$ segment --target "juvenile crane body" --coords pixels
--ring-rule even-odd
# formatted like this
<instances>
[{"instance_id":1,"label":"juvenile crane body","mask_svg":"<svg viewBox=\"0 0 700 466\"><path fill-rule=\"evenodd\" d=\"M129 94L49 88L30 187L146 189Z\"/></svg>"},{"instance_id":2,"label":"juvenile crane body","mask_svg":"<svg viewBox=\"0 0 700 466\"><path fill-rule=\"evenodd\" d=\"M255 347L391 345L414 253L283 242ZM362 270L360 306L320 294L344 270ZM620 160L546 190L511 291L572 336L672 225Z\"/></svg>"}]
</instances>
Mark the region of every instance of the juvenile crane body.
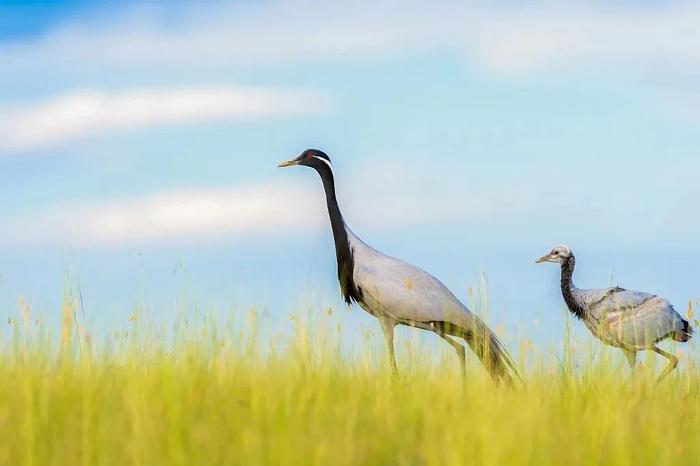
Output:
<instances>
[{"instance_id":1,"label":"juvenile crane body","mask_svg":"<svg viewBox=\"0 0 700 466\"><path fill-rule=\"evenodd\" d=\"M674 370L678 363L678 358L656 346L658 342L670 338L678 342L687 342L692 336L693 330L688 322L677 313L669 301L652 294L615 287L603 289L579 289L574 285L573 276L576 260L569 246L557 245L547 254L536 261L537 263L548 262L559 263L561 267L561 290L565 303L572 314L581 319L592 334L606 344L622 349L631 367L635 368L637 351L650 350L667 358L669 363L660 376L659 381Z\"/></svg>"},{"instance_id":2,"label":"juvenile crane body","mask_svg":"<svg viewBox=\"0 0 700 466\"><path fill-rule=\"evenodd\" d=\"M317 150L309 149L293 160L280 164L280 167L299 165L307 166L315 169L322 179L334 238L340 287L345 301L349 304L356 303L379 320L387 341L392 369L397 372L394 350L394 330L397 325L406 325L434 332L456 349L463 372L465 369L465 349L454 337L464 339L495 381L512 385L511 371L517 375L515 365L499 340L483 321L460 302L448 288L430 274L408 263L380 253L363 242L346 225L337 202L333 173L330 160L326 154Z\"/></svg>"}]
</instances>

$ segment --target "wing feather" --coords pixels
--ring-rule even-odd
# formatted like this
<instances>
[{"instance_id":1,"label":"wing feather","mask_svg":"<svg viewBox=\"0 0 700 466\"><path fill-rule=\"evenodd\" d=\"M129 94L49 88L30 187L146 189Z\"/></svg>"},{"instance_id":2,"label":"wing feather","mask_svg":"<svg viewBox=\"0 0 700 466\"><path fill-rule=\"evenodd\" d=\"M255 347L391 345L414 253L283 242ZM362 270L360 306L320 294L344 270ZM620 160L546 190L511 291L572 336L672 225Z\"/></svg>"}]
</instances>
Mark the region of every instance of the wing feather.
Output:
<instances>
[{"instance_id":1,"label":"wing feather","mask_svg":"<svg viewBox=\"0 0 700 466\"><path fill-rule=\"evenodd\" d=\"M647 294L637 293L634 297L627 295L618 300L613 302L613 306L606 310L600 322L603 331L615 342L626 347L636 349L644 349L667 337L672 333L683 329L683 319L675 310L668 300ZM642 295L646 295L648 299L644 299Z\"/></svg>"}]
</instances>

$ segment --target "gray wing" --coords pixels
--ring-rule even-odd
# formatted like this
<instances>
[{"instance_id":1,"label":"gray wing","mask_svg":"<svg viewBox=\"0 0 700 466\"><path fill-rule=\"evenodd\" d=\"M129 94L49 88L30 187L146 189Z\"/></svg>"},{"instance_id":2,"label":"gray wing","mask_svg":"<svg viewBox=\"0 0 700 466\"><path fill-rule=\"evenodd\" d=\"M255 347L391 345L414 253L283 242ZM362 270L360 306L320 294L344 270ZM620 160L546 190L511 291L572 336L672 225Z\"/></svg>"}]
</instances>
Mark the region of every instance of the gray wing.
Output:
<instances>
[{"instance_id":1,"label":"gray wing","mask_svg":"<svg viewBox=\"0 0 700 466\"><path fill-rule=\"evenodd\" d=\"M619 288L611 288L606 290L585 290L589 305L588 311L599 327L595 331L602 339L616 345L634 349L643 349L663 339L673 332L683 330L683 320L668 301L653 294Z\"/></svg>"},{"instance_id":2,"label":"gray wing","mask_svg":"<svg viewBox=\"0 0 700 466\"><path fill-rule=\"evenodd\" d=\"M574 298L597 320L602 319L608 312L617 311L624 309L632 309L655 297L653 294L627 290L619 287L613 287L604 289L578 289L574 291Z\"/></svg>"},{"instance_id":3,"label":"gray wing","mask_svg":"<svg viewBox=\"0 0 700 466\"><path fill-rule=\"evenodd\" d=\"M509 371L517 375L517 368L496 335L489 329L483 321L469 311L453 294L447 287L434 277L421 269L402 261L382 254L368 246L352 235L350 239L354 258L353 280L360 290L362 300L360 304L365 310L379 317L388 316L398 323L429 329L434 329L416 323L449 323L461 329L456 333L447 333L463 338L494 379L512 385L513 381Z\"/></svg>"},{"instance_id":4,"label":"gray wing","mask_svg":"<svg viewBox=\"0 0 700 466\"><path fill-rule=\"evenodd\" d=\"M629 309L638 307L651 300L657 297L656 295L648 293L623 289L619 287L617 290L610 294L609 298L600 304L606 304L615 308L625 308Z\"/></svg>"},{"instance_id":5,"label":"gray wing","mask_svg":"<svg viewBox=\"0 0 700 466\"><path fill-rule=\"evenodd\" d=\"M367 310L374 314L386 314L400 322L447 322L464 327L471 325L473 314L454 295L449 289L436 278L419 268L405 262L382 254L363 244L354 244L355 264L353 278L357 286L361 288Z\"/></svg>"},{"instance_id":6,"label":"gray wing","mask_svg":"<svg viewBox=\"0 0 700 466\"><path fill-rule=\"evenodd\" d=\"M574 296L583 307L588 308L595 305L611 295L614 292L621 288L614 287L613 288L601 289L577 289L573 291Z\"/></svg>"},{"instance_id":7,"label":"gray wing","mask_svg":"<svg viewBox=\"0 0 700 466\"><path fill-rule=\"evenodd\" d=\"M644 349L665 338L674 332L681 332L684 328L683 319L675 310L668 300L651 295L652 297L631 308L622 308L618 311L614 311L607 314L601 325L605 326L610 337L622 346L635 349Z\"/></svg>"}]
</instances>

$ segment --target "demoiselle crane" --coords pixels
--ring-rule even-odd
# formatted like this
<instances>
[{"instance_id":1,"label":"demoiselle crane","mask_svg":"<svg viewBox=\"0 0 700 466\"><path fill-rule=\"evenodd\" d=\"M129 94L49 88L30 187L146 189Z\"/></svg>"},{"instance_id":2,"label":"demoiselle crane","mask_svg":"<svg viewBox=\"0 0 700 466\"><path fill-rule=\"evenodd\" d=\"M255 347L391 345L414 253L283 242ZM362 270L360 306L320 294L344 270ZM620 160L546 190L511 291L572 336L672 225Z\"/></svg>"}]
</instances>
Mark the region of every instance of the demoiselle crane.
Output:
<instances>
[{"instance_id":1,"label":"demoiselle crane","mask_svg":"<svg viewBox=\"0 0 700 466\"><path fill-rule=\"evenodd\" d=\"M393 372L398 373L394 350L394 330L397 325L405 325L434 332L457 351L463 375L465 372L465 348L454 337L464 339L497 383L501 381L512 386L511 370L517 377L517 370L511 358L497 337L482 320L461 303L450 290L437 279L419 268L381 253L367 245L352 232L345 222L337 201L331 160L324 152L309 148L296 158L282 164L278 167L303 166L314 168L320 176L324 187L328 211L335 244L338 278L345 302L350 305L354 302L379 320L388 345L390 361Z\"/></svg>"},{"instance_id":2,"label":"demoiselle crane","mask_svg":"<svg viewBox=\"0 0 700 466\"><path fill-rule=\"evenodd\" d=\"M668 300L652 294L615 287L600 289L578 289L573 282L573 276L575 265L575 257L571 249L565 245L557 245L547 254L536 261L536 263L550 262L561 264L561 291L565 302L570 312L583 321L592 334L606 344L622 349L631 367L635 368L637 351L650 350L668 359L669 363L659 377L659 381L675 369L678 363L677 357L659 348L656 344L665 339L670 338L678 342L688 342L694 332L688 321L678 314Z\"/></svg>"}]
</instances>

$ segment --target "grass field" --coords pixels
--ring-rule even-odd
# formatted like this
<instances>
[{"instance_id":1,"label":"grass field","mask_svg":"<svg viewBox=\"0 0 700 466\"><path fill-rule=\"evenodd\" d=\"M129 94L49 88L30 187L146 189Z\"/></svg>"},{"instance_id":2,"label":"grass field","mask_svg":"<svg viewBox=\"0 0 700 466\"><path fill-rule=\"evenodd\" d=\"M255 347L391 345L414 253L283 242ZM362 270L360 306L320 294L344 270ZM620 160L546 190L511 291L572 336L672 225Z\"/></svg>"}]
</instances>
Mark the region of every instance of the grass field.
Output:
<instances>
[{"instance_id":1,"label":"grass field","mask_svg":"<svg viewBox=\"0 0 700 466\"><path fill-rule=\"evenodd\" d=\"M333 311L309 313L307 317L293 316L285 323L295 329L282 336L266 327L260 314L252 311L242 318L227 320L195 312L175 318L173 325L161 326L140 315L133 316L125 329L97 341L76 320L76 306L69 300L63 312L63 327L54 332L37 322L26 307L9 322L0 358L0 465L121 465L316 464L321 465L572 464L635 465L692 464L700 461L700 373L692 360L685 360L678 371L657 387L653 382L654 367L644 367L634 379L620 359L593 342L580 351L572 340L561 358L535 351L526 341L509 345L516 359L525 366L526 386L511 391L493 386L472 356L467 380L460 379L454 354L443 347L404 337L399 343L401 377L391 378L380 337L366 335L367 345L344 343L345 333Z\"/></svg>"}]
</instances>

